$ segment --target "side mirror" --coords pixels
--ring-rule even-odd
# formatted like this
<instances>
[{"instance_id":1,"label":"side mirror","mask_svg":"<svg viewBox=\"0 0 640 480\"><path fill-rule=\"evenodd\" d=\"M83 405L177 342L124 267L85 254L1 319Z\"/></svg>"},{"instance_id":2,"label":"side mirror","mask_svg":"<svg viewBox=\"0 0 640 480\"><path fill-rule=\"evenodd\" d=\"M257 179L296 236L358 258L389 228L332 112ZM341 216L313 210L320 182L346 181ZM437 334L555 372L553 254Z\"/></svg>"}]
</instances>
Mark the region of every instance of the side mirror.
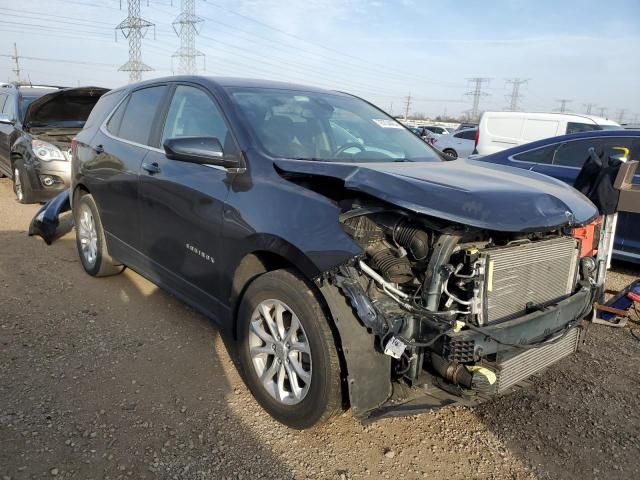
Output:
<instances>
[{"instance_id":1,"label":"side mirror","mask_svg":"<svg viewBox=\"0 0 640 480\"><path fill-rule=\"evenodd\" d=\"M8 124L13 125L15 124L15 120L14 120L8 115L0 113L0 124Z\"/></svg>"},{"instance_id":2,"label":"side mirror","mask_svg":"<svg viewBox=\"0 0 640 480\"><path fill-rule=\"evenodd\" d=\"M220 141L214 137L178 137L166 139L163 145L166 155L169 159L194 163L221 166L227 168L241 168L242 164L239 158L225 156Z\"/></svg>"}]
</instances>

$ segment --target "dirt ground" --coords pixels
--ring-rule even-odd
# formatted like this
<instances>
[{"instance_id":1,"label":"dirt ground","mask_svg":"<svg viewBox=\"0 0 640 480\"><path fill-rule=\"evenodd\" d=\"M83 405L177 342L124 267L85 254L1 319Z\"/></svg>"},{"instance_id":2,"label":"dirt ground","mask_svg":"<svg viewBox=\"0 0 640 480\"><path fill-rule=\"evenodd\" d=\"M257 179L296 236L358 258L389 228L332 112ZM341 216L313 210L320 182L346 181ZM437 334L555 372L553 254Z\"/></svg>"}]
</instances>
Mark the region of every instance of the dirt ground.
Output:
<instances>
[{"instance_id":1,"label":"dirt ground","mask_svg":"<svg viewBox=\"0 0 640 480\"><path fill-rule=\"evenodd\" d=\"M349 478L510 479L640 479L640 343L629 330L592 326L582 351L549 369L532 387L476 408L452 407L410 418L384 420L364 427L347 412L330 425L302 432L292 431L270 419L256 404L242 382L217 331L207 319L129 270L116 277L97 280L86 275L79 264L72 232L48 247L38 238L27 238L28 223L38 207L16 204L8 179L0 179L0 479L227 479ZM622 287L640 274L637 267L617 263L609 275L608 288Z\"/></svg>"}]
</instances>

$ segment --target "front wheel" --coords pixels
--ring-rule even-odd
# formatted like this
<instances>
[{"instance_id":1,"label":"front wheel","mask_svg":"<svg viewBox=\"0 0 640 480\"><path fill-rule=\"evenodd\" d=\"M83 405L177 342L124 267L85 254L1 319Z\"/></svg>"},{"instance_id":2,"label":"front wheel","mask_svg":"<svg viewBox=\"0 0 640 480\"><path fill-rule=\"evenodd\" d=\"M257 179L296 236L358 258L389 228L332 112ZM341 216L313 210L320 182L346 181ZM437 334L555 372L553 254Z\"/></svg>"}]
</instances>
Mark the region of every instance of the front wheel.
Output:
<instances>
[{"instance_id":1,"label":"front wheel","mask_svg":"<svg viewBox=\"0 0 640 480\"><path fill-rule=\"evenodd\" d=\"M327 421L341 410L342 402L340 370L338 356L333 335L327 319L312 287L292 270L278 270L264 274L251 283L242 299L238 315L239 351L240 361L248 388L263 408L275 419L292 428L302 429Z\"/></svg>"},{"instance_id":2,"label":"front wheel","mask_svg":"<svg viewBox=\"0 0 640 480\"><path fill-rule=\"evenodd\" d=\"M18 202L25 204L35 203L34 195L27 177L23 160L20 159L15 161L13 168L13 189Z\"/></svg>"},{"instance_id":3,"label":"front wheel","mask_svg":"<svg viewBox=\"0 0 640 480\"><path fill-rule=\"evenodd\" d=\"M77 248L83 268L89 275L98 277L118 274L124 270L124 266L114 261L109 255L104 232L97 207L91 194L85 194L80 196L74 206L73 211L76 234L76 240Z\"/></svg>"}]
</instances>

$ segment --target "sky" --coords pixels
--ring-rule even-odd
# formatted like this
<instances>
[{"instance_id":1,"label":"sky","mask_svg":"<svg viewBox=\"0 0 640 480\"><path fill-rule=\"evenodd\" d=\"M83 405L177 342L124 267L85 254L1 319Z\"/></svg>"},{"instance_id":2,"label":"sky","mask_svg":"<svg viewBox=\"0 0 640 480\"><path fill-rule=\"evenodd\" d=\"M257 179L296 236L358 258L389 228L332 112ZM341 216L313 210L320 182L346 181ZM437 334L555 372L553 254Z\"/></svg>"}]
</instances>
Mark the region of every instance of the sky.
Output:
<instances>
[{"instance_id":1,"label":"sky","mask_svg":"<svg viewBox=\"0 0 640 480\"><path fill-rule=\"evenodd\" d=\"M457 116L471 108L469 77L490 77L480 100L480 110L502 110L508 106L511 87L505 80L512 78L529 79L521 88L520 110L549 112L559 107L558 99L571 99L567 106L570 111L584 113L590 103L593 115L605 108L605 116L617 120L620 109L625 109L623 121L637 121L640 111L640 0L482 0L387 0L196 0L196 12L203 20L195 47L205 55L198 58L198 74L274 79L344 91L361 96L396 115L404 113L407 97L411 95L410 112L433 116L445 114ZM128 82L128 73L116 70L128 60L128 40L113 30L127 15L127 0L109 0L0 0L0 81L15 79L12 51L16 42L23 76L35 84L118 86ZM142 59L155 70L143 74L144 79L177 73L178 63L171 56L181 44L171 25L181 9L179 0L141 0L141 17L155 24L142 41Z\"/></svg>"}]
</instances>

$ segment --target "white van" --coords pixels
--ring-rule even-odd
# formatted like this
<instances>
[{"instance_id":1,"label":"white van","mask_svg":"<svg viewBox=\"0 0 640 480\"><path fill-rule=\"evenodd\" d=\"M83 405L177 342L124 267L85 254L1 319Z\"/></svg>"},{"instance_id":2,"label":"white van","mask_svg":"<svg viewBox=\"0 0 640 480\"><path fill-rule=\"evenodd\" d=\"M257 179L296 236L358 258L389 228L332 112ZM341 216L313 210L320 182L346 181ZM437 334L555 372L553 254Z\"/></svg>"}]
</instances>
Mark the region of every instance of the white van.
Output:
<instances>
[{"instance_id":1,"label":"white van","mask_svg":"<svg viewBox=\"0 0 640 480\"><path fill-rule=\"evenodd\" d=\"M476 139L476 148L474 152L483 155L487 155L522 144L545 138L586 131L610 129L623 129L620 125L612 121L596 116L567 113L538 113L516 112L484 112L481 118Z\"/></svg>"}]
</instances>

